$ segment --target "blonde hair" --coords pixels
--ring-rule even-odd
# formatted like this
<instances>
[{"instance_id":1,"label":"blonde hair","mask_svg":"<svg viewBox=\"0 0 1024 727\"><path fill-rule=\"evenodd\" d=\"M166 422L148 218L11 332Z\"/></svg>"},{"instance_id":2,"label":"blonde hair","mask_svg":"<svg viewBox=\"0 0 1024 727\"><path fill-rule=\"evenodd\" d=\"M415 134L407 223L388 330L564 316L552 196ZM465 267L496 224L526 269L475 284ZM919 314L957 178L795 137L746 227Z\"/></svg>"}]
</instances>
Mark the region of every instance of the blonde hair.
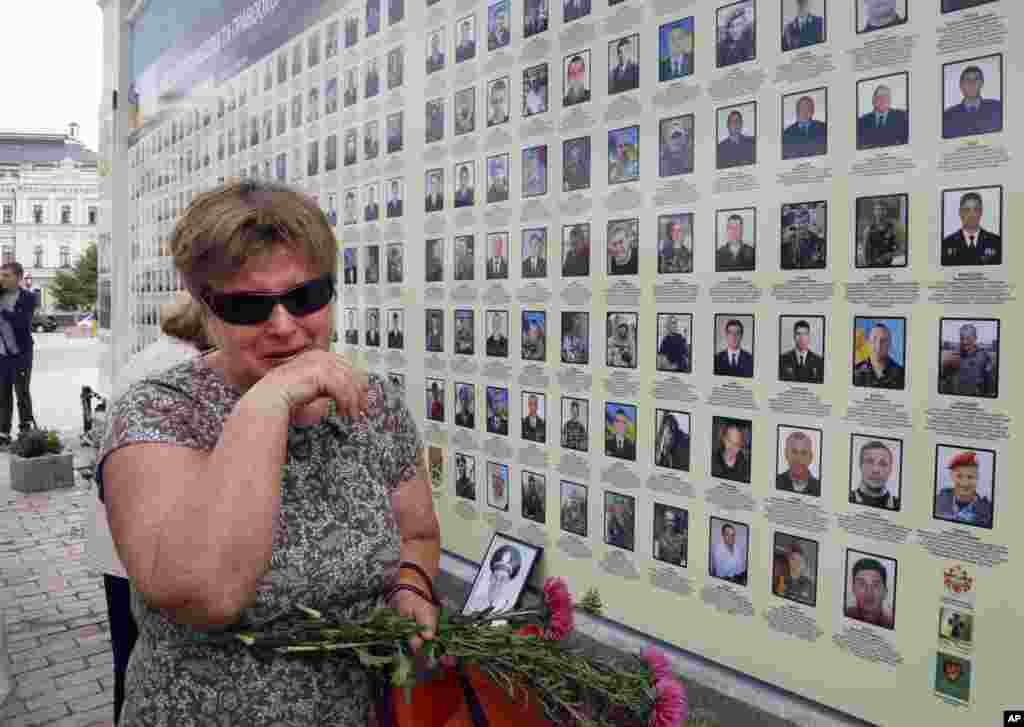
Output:
<instances>
[{"instance_id":1,"label":"blonde hair","mask_svg":"<svg viewBox=\"0 0 1024 727\"><path fill-rule=\"evenodd\" d=\"M312 263L320 274L336 271L337 242L323 211L307 196L284 185L256 180L242 180L199 195L188 207L173 231L170 244L175 266L196 304L205 309L201 302L210 289L234 276L250 258L268 253L279 247L288 247Z\"/></svg>"},{"instance_id":2,"label":"blonde hair","mask_svg":"<svg viewBox=\"0 0 1024 727\"><path fill-rule=\"evenodd\" d=\"M183 290L178 292L175 300L162 306L160 310L161 330L164 334L194 346L201 351L212 348L213 344L207 334L206 327L206 315L205 308L200 302L196 301L188 291Z\"/></svg>"}]
</instances>

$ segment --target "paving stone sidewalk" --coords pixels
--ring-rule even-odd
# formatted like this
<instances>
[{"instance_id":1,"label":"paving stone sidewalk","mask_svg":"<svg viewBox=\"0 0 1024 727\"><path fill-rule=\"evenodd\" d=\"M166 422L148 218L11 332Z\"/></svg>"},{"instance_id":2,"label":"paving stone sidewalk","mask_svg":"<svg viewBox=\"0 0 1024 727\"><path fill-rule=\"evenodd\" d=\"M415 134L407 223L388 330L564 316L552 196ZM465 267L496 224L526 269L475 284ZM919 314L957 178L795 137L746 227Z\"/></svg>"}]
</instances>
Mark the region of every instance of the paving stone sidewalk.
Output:
<instances>
[{"instance_id":1,"label":"paving stone sidewalk","mask_svg":"<svg viewBox=\"0 0 1024 727\"><path fill-rule=\"evenodd\" d=\"M10 489L8 455L3 452L0 456L0 606L6 614L8 649L15 681L14 690L0 708L0 724L4 727L109 727L113 725L113 665L102 575L90 568L84 556L87 507L93 494L92 482L77 475L75 487L42 494L23 495ZM63 438L75 454L75 467L89 464L94 453L78 446L78 435L68 430Z\"/></svg>"}]
</instances>

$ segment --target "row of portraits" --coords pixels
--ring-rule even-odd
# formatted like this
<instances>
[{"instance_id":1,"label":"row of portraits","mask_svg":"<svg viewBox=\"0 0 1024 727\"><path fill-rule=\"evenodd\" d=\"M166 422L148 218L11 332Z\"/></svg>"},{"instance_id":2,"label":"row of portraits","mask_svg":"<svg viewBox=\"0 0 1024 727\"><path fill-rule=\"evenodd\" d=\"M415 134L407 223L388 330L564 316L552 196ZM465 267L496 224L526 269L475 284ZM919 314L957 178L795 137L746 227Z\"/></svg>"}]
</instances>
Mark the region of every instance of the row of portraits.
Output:
<instances>
[{"instance_id":1,"label":"row of portraits","mask_svg":"<svg viewBox=\"0 0 1024 727\"><path fill-rule=\"evenodd\" d=\"M944 395L996 399L1000 391L1000 320L991 319L940 318L936 348L937 392ZM908 335L906 318L855 316L852 328L852 350L848 373L853 387L907 390ZM826 354L826 318L819 315L780 315L778 321L777 381L804 384L823 384L831 365ZM714 376L754 379L756 369L755 316L722 312L714 315L713 349L706 355ZM486 327L481 348L475 309L454 309L451 352L460 356L510 357L510 313L506 310L485 310ZM696 356L692 313L657 313L655 346L651 353L659 372L692 374ZM603 330L594 332L604 343L603 365L610 368L639 369L643 355L639 345L640 314L633 312L607 312ZM380 308L372 307L365 309L364 341L360 341L357 308L345 309L345 342L351 345L380 346L385 339L389 348L404 348L404 313L399 309L387 311L387 336L382 338ZM563 311L560 316L559 359L562 364L586 366L600 363L592 354L591 312ZM520 359L527 362L548 361L547 310L522 310L520 324ZM425 310L425 350L430 353L446 353L445 314L442 308Z\"/></svg>"},{"instance_id":2,"label":"row of portraits","mask_svg":"<svg viewBox=\"0 0 1024 727\"><path fill-rule=\"evenodd\" d=\"M934 477L933 516L941 520L991 529L994 521L995 451L942 444L936 446ZM850 504L900 512L903 504L903 439L854 433L850 435L848 497ZM821 429L778 425L772 478L778 491L820 498L825 484L823 474L823 434ZM753 421L714 415L710 435L710 473L713 478L745 484L752 484ZM477 384L454 382L455 425L509 437L512 408L507 387L486 386L484 422L478 423ZM687 473L691 467L691 413L656 407L653 422L655 437L648 464ZM636 404L605 402L603 420L604 456L637 463L638 459L639 412ZM590 401L565 395L561 400L559 445L565 449L589 453L591 437ZM521 394L520 438L525 441L548 445L549 413L546 393L524 390ZM447 417L446 380L427 377L425 384L425 412L429 421L444 423Z\"/></svg>"}]
</instances>

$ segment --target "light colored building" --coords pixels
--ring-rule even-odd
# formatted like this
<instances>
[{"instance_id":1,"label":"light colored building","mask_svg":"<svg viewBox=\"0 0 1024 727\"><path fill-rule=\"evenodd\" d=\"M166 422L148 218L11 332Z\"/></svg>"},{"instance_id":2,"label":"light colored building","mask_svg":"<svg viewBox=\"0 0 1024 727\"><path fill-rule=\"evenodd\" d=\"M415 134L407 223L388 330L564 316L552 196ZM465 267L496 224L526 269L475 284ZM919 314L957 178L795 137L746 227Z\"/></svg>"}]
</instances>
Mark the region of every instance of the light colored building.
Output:
<instances>
[{"instance_id":1,"label":"light colored building","mask_svg":"<svg viewBox=\"0 0 1024 727\"><path fill-rule=\"evenodd\" d=\"M72 122L66 132L19 130L0 130L0 264L15 260L23 265L32 285L41 295L41 310L53 310L55 303L49 291L49 285L58 270L71 268L90 243L97 242L100 211L97 164L97 155L82 144L78 137L78 125Z\"/></svg>"}]
</instances>

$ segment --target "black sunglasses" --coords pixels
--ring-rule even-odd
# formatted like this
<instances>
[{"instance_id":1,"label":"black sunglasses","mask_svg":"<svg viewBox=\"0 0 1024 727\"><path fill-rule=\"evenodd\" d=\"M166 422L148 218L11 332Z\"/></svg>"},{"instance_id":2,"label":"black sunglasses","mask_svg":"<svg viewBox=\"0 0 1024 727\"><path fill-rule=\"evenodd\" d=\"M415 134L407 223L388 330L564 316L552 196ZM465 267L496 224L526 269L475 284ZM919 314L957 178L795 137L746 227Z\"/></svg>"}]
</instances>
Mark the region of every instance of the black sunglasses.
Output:
<instances>
[{"instance_id":1,"label":"black sunglasses","mask_svg":"<svg viewBox=\"0 0 1024 727\"><path fill-rule=\"evenodd\" d=\"M333 273L328 273L320 277L313 279L282 293L254 293L250 292L230 293L218 293L208 290L203 300L217 317L231 325L253 325L263 323L269 319L275 306L279 303L293 316L303 317L319 311L331 302L335 295L335 277Z\"/></svg>"}]
</instances>

